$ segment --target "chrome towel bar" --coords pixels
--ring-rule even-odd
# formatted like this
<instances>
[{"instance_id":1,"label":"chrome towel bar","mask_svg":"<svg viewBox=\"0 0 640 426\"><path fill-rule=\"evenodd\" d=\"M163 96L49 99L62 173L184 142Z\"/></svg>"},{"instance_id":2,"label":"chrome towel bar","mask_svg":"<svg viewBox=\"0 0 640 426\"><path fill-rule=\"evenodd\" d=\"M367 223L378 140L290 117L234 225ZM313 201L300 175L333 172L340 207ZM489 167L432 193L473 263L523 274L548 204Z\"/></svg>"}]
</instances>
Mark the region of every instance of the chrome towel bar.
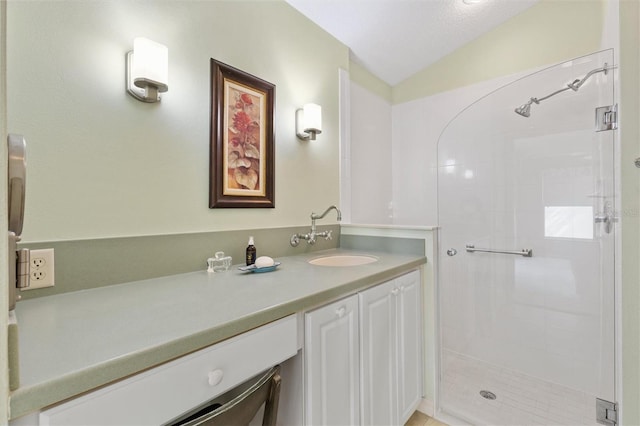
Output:
<instances>
[{"instance_id":1,"label":"chrome towel bar","mask_svg":"<svg viewBox=\"0 0 640 426\"><path fill-rule=\"evenodd\" d=\"M467 243L466 248L466 252L481 252L494 253L505 254L520 255L524 257L532 257L532 249L523 249L520 251L515 251L499 250L480 248L475 248L475 246Z\"/></svg>"}]
</instances>

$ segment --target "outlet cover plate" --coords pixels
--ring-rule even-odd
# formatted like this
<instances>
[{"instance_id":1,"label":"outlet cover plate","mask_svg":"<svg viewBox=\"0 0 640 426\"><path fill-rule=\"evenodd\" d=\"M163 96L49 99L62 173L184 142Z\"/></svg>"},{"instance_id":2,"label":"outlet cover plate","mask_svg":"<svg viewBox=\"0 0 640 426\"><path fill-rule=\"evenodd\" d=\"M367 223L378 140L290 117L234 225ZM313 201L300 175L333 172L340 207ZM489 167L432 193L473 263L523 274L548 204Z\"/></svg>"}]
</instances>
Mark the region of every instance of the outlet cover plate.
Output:
<instances>
[{"instance_id":1,"label":"outlet cover plate","mask_svg":"<svg viewBox=\"0 0 640 426\"><path fill-rule=\"evenodd\" d=\"M49 249L30 250L30 286L22 289L23 291L55 286L54 248Z\"/></svg>"}]
</instances>

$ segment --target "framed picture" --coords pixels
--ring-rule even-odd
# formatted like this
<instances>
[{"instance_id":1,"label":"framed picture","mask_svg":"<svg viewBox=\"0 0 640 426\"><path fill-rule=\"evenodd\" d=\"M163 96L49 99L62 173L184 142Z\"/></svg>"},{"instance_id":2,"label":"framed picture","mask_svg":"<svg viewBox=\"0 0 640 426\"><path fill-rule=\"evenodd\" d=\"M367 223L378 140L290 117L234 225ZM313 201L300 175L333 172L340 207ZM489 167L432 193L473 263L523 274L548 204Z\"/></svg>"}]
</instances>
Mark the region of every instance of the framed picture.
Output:
<instances>
[{"instance_id":1,"label":"framed picture","mask_svg":"<svg viewBox=\"0 0 640 426\"><path fill-rule=\"evenodd\" d=\"M274 119L275 85L211 58L211 83L210 176L210 189L209 208L274 208Z\"/></svg>"}]
</instances>

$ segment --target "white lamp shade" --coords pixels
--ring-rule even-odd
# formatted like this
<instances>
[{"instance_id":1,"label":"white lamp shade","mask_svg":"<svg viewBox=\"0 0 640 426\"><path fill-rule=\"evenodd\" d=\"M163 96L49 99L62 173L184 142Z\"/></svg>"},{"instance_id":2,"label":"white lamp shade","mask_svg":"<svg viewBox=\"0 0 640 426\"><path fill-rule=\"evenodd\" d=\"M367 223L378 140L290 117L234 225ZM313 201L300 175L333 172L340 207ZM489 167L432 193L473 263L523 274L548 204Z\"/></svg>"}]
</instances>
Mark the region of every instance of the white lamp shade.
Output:
<instances>
[{"instance_id":1,"label":"white lamp shade","mask_svg":"<svg viewBox=\"0 0 640 426\"><path fill-rule=\"evenodd\" d=\"M140 37L134 39L133 53L131 67L131 77L136 87L144 88L150 84L156 86L159 92L163 92L167 90L168 86L168 51L167 47L161 44L145 38Z\"/></svg>"},{"instance_id":2,"label":"white lamp shade","mask_svg":"<svg viewBox=\"0 0 640 426\"><path fill-rule=\"evenodd\" d=\"M303 112L304 118L303 131L308 132L321 133L322 129L322 121L321 106L316 104L310 103L303 106Z\"/></svg>"}]
</instances>

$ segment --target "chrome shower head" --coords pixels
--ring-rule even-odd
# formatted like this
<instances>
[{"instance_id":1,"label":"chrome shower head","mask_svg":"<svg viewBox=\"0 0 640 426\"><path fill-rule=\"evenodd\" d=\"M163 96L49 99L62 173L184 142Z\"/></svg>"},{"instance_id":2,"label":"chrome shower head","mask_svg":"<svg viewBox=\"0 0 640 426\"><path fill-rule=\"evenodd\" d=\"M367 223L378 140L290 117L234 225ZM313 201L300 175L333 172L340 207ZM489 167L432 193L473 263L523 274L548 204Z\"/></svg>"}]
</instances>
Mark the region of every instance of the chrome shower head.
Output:
<instances>
[{"instance_id":1,"label":"chrome shower head","mask_svg":"<svg viewBox=\"0 0 640 426\"><path fill-rule=\"evenodd\" d=\"M516 113L524 117L528 117L530 116L530 112L531 106L533 103L539 104L540 100L536 98L530 98L530 99L527 103L522 105L514 110Z\"/></svg>"},{"instance_id":2,"label":"chrome shower head","mask_svg":"<svg viewBox=\"0 0 640 426\"><path fill-rule=\"evenodd\" d=\"M527 103L522 105L514 110L516 113L524 117L529 117L530 115L531 101Z\"/></svg>"}]
</instances>

